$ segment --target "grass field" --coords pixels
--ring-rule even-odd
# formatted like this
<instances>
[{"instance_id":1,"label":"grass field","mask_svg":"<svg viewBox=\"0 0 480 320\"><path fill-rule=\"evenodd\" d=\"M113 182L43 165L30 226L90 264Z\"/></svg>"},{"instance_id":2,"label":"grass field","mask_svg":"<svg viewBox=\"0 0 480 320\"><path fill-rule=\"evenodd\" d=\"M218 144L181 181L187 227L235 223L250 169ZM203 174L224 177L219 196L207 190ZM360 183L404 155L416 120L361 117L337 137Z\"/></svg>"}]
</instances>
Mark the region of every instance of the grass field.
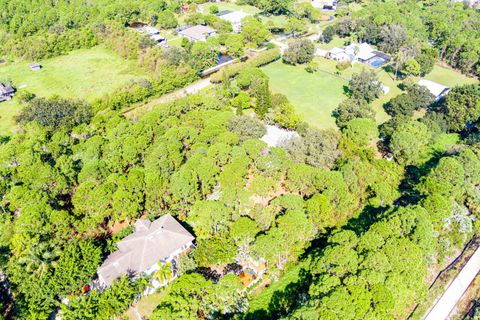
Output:
<instances>
[{"instance_id":1,"label":"grass field","mask_svg":"<svg viewBox=\"0 0 480 320\"><path fill-rule=\"evenodd\" d=\"M316 127L321 128L328 128L335 127L335 123L334 119L331 115L333 109L337 107L340 102L346 98L344 94L344 88L348 83L347 81L323 72L318 72L314 74L307 73L304 69L304 66L293 66L287 65L280 61L278 61L263 68L263 71L270 77L270 86L273 92L285 94L294 105L307 122Z\"/></svg>"},{"instance_id":2,"label":"grass field","mask_svg":"<svg viewBox=\"0 0 480 320\"><path fill-rule=\"evenodd\" d=\"M31 62L20 61L8 63L0 66L0 79L10 78L19 91L27 90L41 97L48 97L54 95L72 98L81 98L89 100L99 97L111 91L132 79L147 78L147 74L138 68L135 61L127 61L101 46L90 49L75 51L67 55L38 62L44 67L38 71L31 71L28 66ZM0 135L12 133L14 128L13 117L23 107L15 98L13 100L6 102L0 103Z\"/></svg>"},{"instance_id":3,"label":"grass field","mask_svg":"<svg viewBox=\"0 0 480 320\"><path fill-rule=\"evenodd\" d=\"M456 71L446 67L438 66L440 65L435 65L433 71L425 76L425 80L426 79L437 82L441 84L449 87L453 87L458 85L470 83L478 83L478 80L474 78L468 77Z\"/></svg>"},{"instance_id":4,"label":"grass field","mask_svg":"<svg viewBox=\"0 0 480 320\"><path fill-rule=\"evenodd\" d=\"M278 61L263 68L264 72L269 76L272 92L285 94L295 106L309 124L319 128L336 128L335 120L332 116L332 112L342 100L347 98L343 87L348 85L348 81L354 73L358 73L364 68L372 68L363 64L357 63L341 73L341 77L334 75L336 71L336 61L319 58L317 60L321 71L311 75L305 71L304 66L290 66ZM372 107L376 113L376 119L379 124L388 121L389 117L384 110L383 105L402 91L399 87L402 81L395 81L392 74L388 73L382 69L374 69L380 81L389 88L389 92L373 102ZM425 78L450 87L462 84L479 82L475 79L467 77L451 69L436 65L433 71L429 74ZM338 40L335 45L341 46Z\"/></svg>"}]
</instances>

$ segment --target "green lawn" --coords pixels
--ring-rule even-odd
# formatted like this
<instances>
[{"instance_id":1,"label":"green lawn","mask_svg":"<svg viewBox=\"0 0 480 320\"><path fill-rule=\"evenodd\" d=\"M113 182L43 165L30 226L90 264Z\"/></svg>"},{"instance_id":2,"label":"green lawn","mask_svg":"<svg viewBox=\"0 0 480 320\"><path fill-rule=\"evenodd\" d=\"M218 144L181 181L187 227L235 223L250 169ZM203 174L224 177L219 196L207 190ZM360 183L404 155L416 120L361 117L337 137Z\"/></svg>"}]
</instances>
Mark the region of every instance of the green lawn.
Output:
<instances>
[{"instance_id":1,"label":"green lawn","mask_svg":"<svg viewBox=\"0 0 480 320\"><path fill-rule=\"evenodd\" d=\"M307 73L303 66L290 66L278 61L263 68L264 72L269 76L272 92L285 94L303 116L308 123L319 128L336 128L335 121L331 114L341 101L345 99L344 86L348 85L348 81L354 73L360 72L364 68L373 69L366 65L357 63L350 68L341 72L341 77L333 75L336 71L336 61L320 58L316 58L321 70L314 74ZM373 102L372 107L376 114L377 123L382 123L388 120L389 116L384 111L383 105L403 91L399 87L402 81L395 81L392 74L380 68L374 69L380 81L389 88L389 92ZM426 76L425 78L450 87L457 85L469 83L478 83L476 79L468 77L454 70L436 65L431 73ZM341 47L341 39L336 38L328 45Z\"/></svg>"},{"instance_id":2,"label":"green lawn","mask_svg":"<svg viewBox=\"0 0 480 320\"><path fill-rule=\"evenodd\" d=\"M449 87L453 87L458 85L470 83L478 83L478 80L474 78L468 77L452 69L445 67L440 66L435 64L433 71L425 76L425 79L427 79Z\"/></svg>"},{"instance_id":3,"label":"green lawn","mask_svg":"<svg viewBox=\"0 0 480 320\"><path fill-rule=\"evenodd\" d=\"M273 282L269 287L264 289L258 293L253 293L249 306L248 311L248 315L251 315L246 319L252 319L252 315L259 314L263 314L263 312L268 312L271 304L275 298L275 296L279 296L288 295L287 290L288 285L294 285L300 281L300 276L301 270L307 267L307 263L301 261L298 265L290 264L286 267L285 271L278 281Z\"/></svg>"},{"instance_id":4,"label":"green lawn","mask_svg":"<svg viewBox=\"0 0 480 320\"><path fill-rule=\"evenodd\" d=\"M345 44L345 41L346 39L338 37L334 37L329 43L322 43L317 45L319 49L320 48L325 50L329 50L335 47L343 48Z\"/></svg>"},{"instance_id":5,"label":"green lawn","mask_svg":"<svg viewBox=\"0 0 480 320\"><path fill-rule=\"evenodd\" d=\"M34 93L38 96L47 97L54 95L73 98L81 98L89 100L99 97L111 91L132 79L147 78L147 74L138 68L135 61L127 61L114 53L101 46L90 49L78 50L66 55L38 62L44 67L39 71L31 71L28 66L31 62L24 61L12 62L0 66L0 79L10 78L19 92L26 90ZM7 102L0 103L0 135L12 133L14 129L13 117L23 106L15 99Z\"/></svg>"},{"instance_id":6,"label":"green lawn","mask_svg":"<svg viewBox=\"0 0 480 320\"><path fill-rule=\"evenodd\" d=\"M347 85L347 81L329 74L322 72L318 72L314 74L307 73L303 66L292 66L284 64L282 61L278 61L263 68L263 71L270 77L270 86L273 92L285 94L294 105L308 123L319 128L331 128L336 126L334 119L331 115L333 109L337 107L340 102L346 98L343 87Z\"/></svg>"}]
</instances>

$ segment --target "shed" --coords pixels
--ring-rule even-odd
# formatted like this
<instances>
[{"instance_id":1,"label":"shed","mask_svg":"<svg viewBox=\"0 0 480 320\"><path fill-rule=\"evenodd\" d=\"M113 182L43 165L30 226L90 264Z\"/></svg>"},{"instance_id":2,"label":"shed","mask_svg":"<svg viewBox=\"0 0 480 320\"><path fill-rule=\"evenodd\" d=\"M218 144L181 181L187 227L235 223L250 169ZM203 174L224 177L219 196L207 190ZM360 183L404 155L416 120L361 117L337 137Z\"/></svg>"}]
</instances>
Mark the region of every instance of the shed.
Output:
<instances>
[{"instance_id":1,"label":"shed","mask_svg":"<svg viewBox=\"0 0 480 320\"><path fill-rule=\"evenodd\" d=\"M32 64L29 66L32 71L37 71L41 69L43 67L39 64L37 63L33 63L35 64Z\"/></svg>"}]
</instances>

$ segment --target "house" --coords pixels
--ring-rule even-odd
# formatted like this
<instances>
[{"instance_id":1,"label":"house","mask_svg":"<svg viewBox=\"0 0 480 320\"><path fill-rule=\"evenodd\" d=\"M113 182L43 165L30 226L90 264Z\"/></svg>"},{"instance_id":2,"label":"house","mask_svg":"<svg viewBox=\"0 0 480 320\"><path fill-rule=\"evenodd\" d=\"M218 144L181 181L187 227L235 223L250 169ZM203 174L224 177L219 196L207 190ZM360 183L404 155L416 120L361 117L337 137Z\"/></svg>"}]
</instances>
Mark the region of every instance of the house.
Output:
<instances>
[{"instance_id":1,"label":"house","mask_svg":"<svg viewBox=\"0 0 480 320\"><path fill-rule=\"evenodd\" d=\"M242 30L242 20L246 17L250 15L241 11L223 11L217 14L218 17L231 23L234 32L239 34Z\"/></svg>"},{"instance_id":2,"label":"house","mask_svg":"<svg viewBox=\"0 0 480 320\"><path fill-rule=\"evenodd\" d=\"M163 264L174 261L178 256L193 247L194 236L187 231L178 221L169 214L167 214L152 222L146 219L136 221L135 226L136 232L126 237L117 243L118 250L109 255L97 272L101 288L111 285L113 281L122 276L128 274L141 275L150 275L159 269L159 262Z\"/></svg>"},{"instance_id":3,"label":"house","mask_svg":"<svg viewBox=\"0 0 480 320\"><path fill-rule=\"evenodd\" d=\"M35 63L33 64L32 64L29 66L32 71L37 71L41 69L42 68L40 64L36 63Z\"/></svg>"},{"instance_id":4,"label":"house","mask_svg":"<svg viewBox=\"0 0 480 320\"><path fill-rule=\"evenodd\" d=\"M375 50L368 44L366 43L360 43L358 44L354 43L349 45L344 48L345 53L351 57L352 57L352 62L353 62L357 61L365 63L372 58L376 56Z\"/></svg>"},{"instance_id":5,"label":"house","mask_svg":"<svg viewBox=\"0 0 480 320\"><path fill-rule=\"evenodd\" d=\"M0 102L5 101L12 99L15 93L15 89L12 87L8 85L1 83L0 84Z\"/></svg>"},{"instance_id":6,"label":"house","mask_svg":"<svg viewBox=\"0 0 480 320\"><path fill-rule=\"evenodd\" d=\"M353 57L349 56L345 51L344 49L336 47L334 47L328 51L327 56L328 57L331 59L342 62L347 61L352 61Z\"/></svg>"},{"instance_id":7,"label":"house","mask_svg":"<svg viewBox=\"0 0 480 320\"><path fill-rule=\"evenodd\" d=\"M311 3L314 8L322 10L326 10L335 11L337 6L338 0L315 0Z\"/></svg>"},{"instance_id":8,"label":"house","mask_svg":"<svg viewBox=\"0 0 480 320\"><path fill-rule=\"evenodd\" d=\"M216 35L216 30L213 29L207 26L200 25L196 25L198 26L188 27L181 30L180 30L178 34L183 37L185 37L193 41L205 41L210 37Z\"/></svg>"},{"instance_id":9,"label":"house","mask_svg":"<svg viewBox=\"0 0 480 320\"><path fill-rule=\"evenodd\" d=\"M445 86L435 82L429 80L423 79L421 79L418 83L418 85L426 87L429 91L434 97L434 101L437 101L444 97L449 91L449 88Z\"/></svg>"},{"instance_id":10,"label":"house","mask_svg":"<svg viewBox=\"0 0 480 320\"><path fill-rule=\"evenodd\" d=\"M360 62L371 66L376 68L390 61L390 57L382 52L377 51L368 44L366 43L353 43L349 45L344 47L343 49L335 47L328 51L328 57L335 60L340 61Z\"/></svg>"}]
</instances>

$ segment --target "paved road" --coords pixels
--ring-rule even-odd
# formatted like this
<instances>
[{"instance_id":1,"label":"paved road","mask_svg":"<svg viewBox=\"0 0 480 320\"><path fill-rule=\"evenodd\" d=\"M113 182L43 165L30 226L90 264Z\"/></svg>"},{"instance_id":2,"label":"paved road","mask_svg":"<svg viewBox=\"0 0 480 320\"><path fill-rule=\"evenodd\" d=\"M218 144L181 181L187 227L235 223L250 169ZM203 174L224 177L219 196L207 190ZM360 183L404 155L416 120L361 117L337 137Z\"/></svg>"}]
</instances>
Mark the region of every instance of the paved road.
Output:
<instances>
[{"instance_id":1,"label":"paved road","mask_svg":"<svg viewBox=\"0 0 480 320\"><path fill-rule=\"evenodd\" d=\"M279 41L279 40L274 39L270 41L272 42L270 43L272 43L280 47L281 54L283 55L283 54L288 47L288 45L284 43Z\"/></svg>"},{"instance_id":2,"label":"paved road","mask_svg":"<svg viewBox=\"0 0 480 320\"><path fill-rule=\"evenodd\" d=\"M141 110L144 111L151 111L153 107L159 104L164 103L171 102L189 95L194 94L205 88L210 85L211 85L210 78L206 78L192 84L183 88L177 90L173 92L162 96L137 107L131 109L124 112L127 117Z\"/></svg>"},{"instance_id":3,"label":"paved road","mask_svg":"<svg viewBox=\"0 0 480 320\"><path fill-rule=\"evenodd\" d=\"M447 319L449 314L454 308L465 292L480 270L480 246L475 252L470 259L450 285L442 296L424 319L425 320L442 320Z\"/></svg>"}]
</instances>

